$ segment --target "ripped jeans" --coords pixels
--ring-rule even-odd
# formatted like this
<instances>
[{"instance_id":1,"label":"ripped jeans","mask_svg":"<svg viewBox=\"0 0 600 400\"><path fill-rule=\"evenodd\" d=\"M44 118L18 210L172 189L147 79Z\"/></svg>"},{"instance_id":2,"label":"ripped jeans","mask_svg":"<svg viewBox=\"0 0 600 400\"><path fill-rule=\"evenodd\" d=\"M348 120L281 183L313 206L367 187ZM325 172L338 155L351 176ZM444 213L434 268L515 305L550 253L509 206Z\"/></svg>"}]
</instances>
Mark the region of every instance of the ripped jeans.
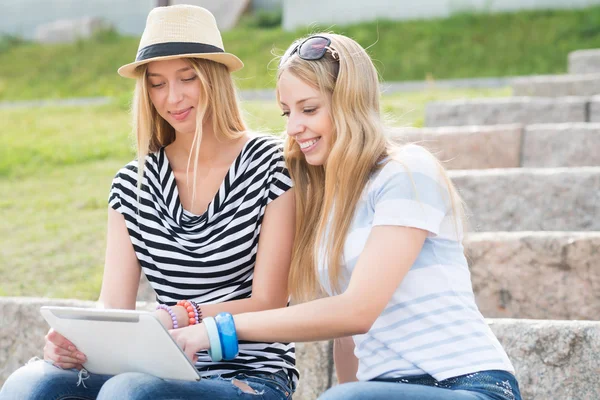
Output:
<instances>
[{"instance_id":1,"label":"ripped jeans","mask_svg":"<svg viewBox=\"0 0 600 400\"><path fill-rule=\"evenodd\" d=\"M56 367L45 361L39 360L29 363L15 372L9 377L0 391L0 400L31 400L35 399L54 400L103 400L126 399L130 400L193 399L227 400L231 399L248 400L252 399L281 400L290 400L292 396L289 379L283 371L273 374L264 373L238 374L232 379L217 377L208 377L196 382L161 379L144 373L125 373L114 376L82 373L76 370L64 370ZM249 385L244 390L233 384L235 380Z\"/></svg>"},{"instance_id":2,"label":"ripped jeans","mask_svg":"<svg viewBox=\"0 0 600 400\"><path fill-rule=\"evenodd\" d=\"M399 400L522 400L516 378L510 372L493 370L479 372L438 381L428 375L422 375L410 377L391 379L376 379L371 381L346 383L333 387L320 396L318 400L386 400L390 399Z\"/></svg>"}]
</instances>

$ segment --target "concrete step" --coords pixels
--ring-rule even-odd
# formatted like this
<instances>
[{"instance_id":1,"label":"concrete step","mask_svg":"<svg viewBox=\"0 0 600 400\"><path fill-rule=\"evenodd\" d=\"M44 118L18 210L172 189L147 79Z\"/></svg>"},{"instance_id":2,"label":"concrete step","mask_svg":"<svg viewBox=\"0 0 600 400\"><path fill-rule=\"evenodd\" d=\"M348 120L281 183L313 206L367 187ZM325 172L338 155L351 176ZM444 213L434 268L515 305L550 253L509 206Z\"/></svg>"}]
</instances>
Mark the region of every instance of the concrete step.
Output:
<instances>
[{"instance_id":1,"label":"concrete step","mask_svg":"<svg viewBox=\"0 0 600 400\"><path fill-rule=\"evenodd\" d=\"M600 166L600 123L566 123L562 124L542 124L525 126L523 137L521 159L521 167L566 167L589 166Z\"/></svg>"},{"instance_id":2,"label":"concrete step","mask_svg":"<svg viewBox=\"0 0 600 400\"><path fill-rule=\"evenodd\" d=\"M515 123L528 124L577 122L589 122L588 109L589 97L562 97L558 98L538 97L507 97L505 98L490 98L444 101L432 102L426 105L425 114L425 126L429 127L475 125L511 124Z\"/></svg>"},{"instance_id":3,"label":"concrete step","mask_svg":"<svg viewBox=\"0 0 600 400\"><path fill-rule=\"evenodd\" d=\"M568 72L571 74L577 74L600 73L600 49L587 49L585 50L579 50L569 53L568 58Z\"/></svg>"},{"instance_id":4,"label":"concrete step","mask_svg":"<svg viewBox=\"0 0 600 400\"><path fill-rule=\"evenodd\" d=\"M569 320L592 320L600 318L600 263L597 258L600 253L600 232L490 232L469 235L464 242L467 257L469 262L473 286L478 307L485 317L504 318L523 318Z\"/></svg>"},{"instance_id":5,"label":"concrete step","mask_svg":"<svg viewBox=\"0 0 600 400\"><path fill-rule=\"evenodd\" d=\"M562 97L563 96L592 96L600 94L600 74L596 73L594 74L548 75L531 76L513 79L511 82L514 96Z\"/></svg>"},{"instance_id":6,"label":"concrete step","mask_svg":"<svg viewBox=\"0 0 600 400\"><path fill-rule=\"evenodd\" d=\"M450 176L458 188L467 206L470 230L480 232L509 231L596 231L600 229L600 167L580 167L576 168L529 168L449 171Z\"/></svg>"},{"instance_id":7,"label":"concrete step","mask_svg":"<svg viewBox=\"0 0 600 400\"><path fill-rule=\"evenodd\" d=\"M476 169L499 168L600 166L600 123L566 123L564 124L536 124L524 126L519 124L424 128L394 128L391 133L396 140L402 143L415 142L426 147L440 159L448 169Z\"/></svg>"},{"instance_id":8,"label":"concrete step","mask_svg":"<svg viewBox=\"0 0 600 400\"><path fill-rule=\"evenodd\" d=\"M600 388L597 377L600 366L600 322L590 321L566 321L489 319L488 323L505 348L515 367L523 398L533 400L564 399L600 399ZM93 307L95 303L82 301L32 298L0 298L0 385L15 370L32 357L41 355L44 336L48 328L44 320L39 315L39 306L46 305ZM312 400L334 382L331 342L298 343L297 348L298 367L302 376L298 390L294 396L295 400Z\"/></svg>"},{"instance_id":9,"label":"concrete step","mask_svg":"<svg viewBox=\"0 0 600 400\"><path fill-rule=\"evenodd\" d=\"M487 320L492 330L501 342L515 368L523 399L536 400L562 399L579 400L600 399L600 384L598 378L600 366L600 321L566 321L509 319Z\"/></svg>"},{"instance_id":10,"label":"concrete step","mask_svg":"<svg viewBox=\"0 0 600 400\"><path fill-rule=\"evenodd\" d=\"M519 124L511 124L507 125L471 126L428 128L394 128L391 132L392 137L399 143L416 143L427 148L441 160L446 168L451 169L511 168L520 166L520 157L522 142L523 126Z\"/></svg>"},{"instance_id":11,"label":"concrete step","mask_svg":"<svg viewBox=\"0 0 600 400\"><path fill-rule=\"evenodd\" d=\"M588 105L588 113L587 122L596 123L596 122L600 122L600 96L595 96L591 98L590 99Z\"/></svg>"}]
</instances>

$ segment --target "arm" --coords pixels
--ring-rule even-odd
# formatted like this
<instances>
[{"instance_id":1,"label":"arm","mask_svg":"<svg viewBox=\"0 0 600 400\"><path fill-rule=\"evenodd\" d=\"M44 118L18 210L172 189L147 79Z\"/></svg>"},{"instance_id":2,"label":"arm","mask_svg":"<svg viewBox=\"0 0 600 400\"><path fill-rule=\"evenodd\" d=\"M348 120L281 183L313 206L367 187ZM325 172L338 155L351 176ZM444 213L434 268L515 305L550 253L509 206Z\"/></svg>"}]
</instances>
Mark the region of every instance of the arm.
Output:
<instances>
[{"instance_id":1,"label":"arm","mask_svg":"<svg viewBox=\"0 0 600 400\"><path fill-rule=\"evenodd\" d=\"M137 291L139 284L141 269L126 227L124 216L111 208L108 208L107 242L104 271L99 302L106 308L129 309L135 309Z\"/></svg>"},{"instance_id":2,"label":"arm","mask_svg":"<svg viewBox=\"0 0 600 400\"><path fill-rule=\"evenodd\" d=\"M360 256L346 291L340 295L316 300L288 308L239 315L234 318L239 338L244 340L281 341L285 342L296 341L316 341L366 333L381 313L417 257L427 236L427 232L419 229L396 226L376 226L372 230L364 249Z\"/></svg>"},{"instance_id":3,"label":"arm","mask_svg":"<svg viewBox=\"0 0 600 400\"><path fill-rule=\"evenodd\" d=\"M372 230L364 249L360 256L346 291L342 294L305 303L286 308L236 315L235 322L238 338L242 340L276 342L293 342L316 341L366 333L381 313L417 257L427 236L427 230L397 226L376 226ZM171 333L190 358L195 352L210 347L203 324Z\"/></svg>"},{"instance_id":4,"label":"arm","mask_svg":"<svg viewBox=\"0 0 600 400\"><path fill-rule=\"evenodd\" d=\"M354 354L354 349L355 345L352 337L345 337L341 338L334 339L334 347L333 354L337 377L339 384L344 383L357 381L358 360Z\"/></svg>"}]
</instances>

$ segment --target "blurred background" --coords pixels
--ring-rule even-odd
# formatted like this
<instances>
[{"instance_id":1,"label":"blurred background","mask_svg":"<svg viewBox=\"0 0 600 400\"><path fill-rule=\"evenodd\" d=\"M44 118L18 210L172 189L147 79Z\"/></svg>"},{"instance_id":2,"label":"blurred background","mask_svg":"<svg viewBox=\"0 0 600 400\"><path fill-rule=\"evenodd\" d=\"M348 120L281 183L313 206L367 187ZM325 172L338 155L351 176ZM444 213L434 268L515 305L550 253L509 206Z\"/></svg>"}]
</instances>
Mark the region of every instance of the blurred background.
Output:
<instances>
[{"instance_id":1,"label":"blurred background","mask_svg":"<svg viewBox=\"0 0 600 400\"><path fill-rule=\"evenodd\" d=\"M240 56L246 67L234 74L248 122L253 130L281 134L284 123L274 99L275 59L295 38L323 30L347 34L367 48L380 72L384 94L383 109L393 126L423 127L425 105L432 100L512 96L510 80L517 76L566 73L569 52L600 46L600 1L581 0L511 1L473 1L423 0L417 2L382 0L315 1L285 0L178 1L155 0L3 0L0 9L0 296L33 296L95 300L99 293L103 266L107 199L110 183L117 170L134 157L128 110L134 82L118 77L116 68L134 59L147 14L155 6L183 3L202 5L214 13L222 31L226 50Z\"/></svg>"}]
</instances>

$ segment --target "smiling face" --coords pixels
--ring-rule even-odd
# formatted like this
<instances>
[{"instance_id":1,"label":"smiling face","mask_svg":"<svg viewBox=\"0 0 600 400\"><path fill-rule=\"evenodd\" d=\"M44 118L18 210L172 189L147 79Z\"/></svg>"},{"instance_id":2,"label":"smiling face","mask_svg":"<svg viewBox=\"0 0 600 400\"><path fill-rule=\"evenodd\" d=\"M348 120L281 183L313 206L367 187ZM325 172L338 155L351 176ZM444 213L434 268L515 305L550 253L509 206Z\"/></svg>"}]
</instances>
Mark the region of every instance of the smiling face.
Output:
<instances>
[{"instance_id":1,"label":"smiling face","mask_svg":"<svg viewBox=\"0 0 600 400\"><path fill-rule=\"evenodd\" d=\"M196 120L197 110L202 90L201 84L196 72L189 62L183 59L174 59L172 60L156 61L149 63L147 70L147 78L148 92L151 100L159 115L164 119L179 133L196 133Z\"/></svg>"},{"instance_id":2,"label":"smiling face","mask_svg":"<svg viewBox=\"0 0 600 400\"><path fill-rule=\"evenodd\" d=\"M289 136L297 142L308 163L315 166L325 165L332 146L334 126L330 113L330 98L314 87L306 83L287 70L280 75L278 83L280 106L287 119L286 129Z\"/></svg>"}]
</instances>

